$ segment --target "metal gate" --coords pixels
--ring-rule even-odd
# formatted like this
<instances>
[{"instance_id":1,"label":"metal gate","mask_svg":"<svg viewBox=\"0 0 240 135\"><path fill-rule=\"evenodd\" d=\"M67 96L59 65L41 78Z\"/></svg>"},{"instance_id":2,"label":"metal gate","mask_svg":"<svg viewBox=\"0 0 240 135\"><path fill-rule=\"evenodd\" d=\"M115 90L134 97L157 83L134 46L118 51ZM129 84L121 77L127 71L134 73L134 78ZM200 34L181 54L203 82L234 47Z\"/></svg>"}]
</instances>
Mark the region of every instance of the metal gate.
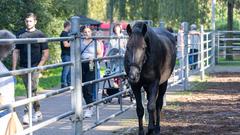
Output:
<instances>
[{"instance_id":1,"label":"metal gate","mask_svg":"<svg viewBox=\"0 0 240 135\"><path fill-rule=\"evenodd\" d=\"M85 37L80 36L79 21L79 17L71 17L71 24L72 25L71 32L71 37L57 38L42 38L28 39L0 40L0 42L11 42L17 44L28 44L28 68L9 72L0 74L0 77L21 75L22 74L28 74L29 80L31 80L31 72L41 70L45 70L59 67L67 65L71 65L71 86L67 87L43 94L25 99L17 101L13 103L6 105L0 106L0 110L7 109L13 110L14 108L28 104L29 108L29 114L30 122L29 127L25 129L22 133L19 133L19 135L26 134L32 134L33 132L53 123L70 116L74 116L73 121L75 128L74 135L81 135L85 132L90 130L103 123L119 115L136 105L134 103L126 108L122 108L122 99L121 95L131 90L129 89L123 89L120 84L120 92L92 103L91 104L83 105L82 100L82 86L91 85L95 84L102 81L117 77L122 77L126 74L121 70L119 70L119 73L106 77L100 78L102 79L97 78L94 80L82 83L81 64L90 60L81 60L80 49L81 43L80 39L84 39ZM202 78L204 78L204 71L212 65L214 57L214 46L212 42L211 32L204 32L202 27L201 36L200 49L197 53L193 54L189 54L188 49L190 45L188 42L188 33L187 29L184 33L184 44L185 48L183 57L179 57L177 61L181 61L185 64L179 66L177 65L170 79L169 87L175 86L181 83L184 84L184 88L185 90L189 89L187 83L188 85L188 79L191 75L196 74L201 74ZM71 61L62 63L54 64L38 67L30 67L31 59L31 44L33 43L56 42L60 41L71 41ZM32 118L32 101L42 100L71 90L72 96L72 110L59 115L42 122L33 126L31 118ZM100 119L99 114L99 109L98 104L116 96L120 96L120 106L119 111L115 113L104 119ZM96 121L94 125L86 129L83 129L83 110L87 108L87 107L96 106ZM190 70L188 66L191 66L188 61L189 55L197 55L201 58L197 62L191 64L197 64L200 66L195 70ZM119 55L109 56L101 58L95 57L93 60L96 65L98 60L99 61L110 59L121 59L125 56L121 52ZM95 50L97 45L97 39L116 39L120 40L128 37L123 37L95 36L91 38L93 38L95 42ZM31 87L28 87L28 95L32 95ZM181 71L185 72L183 76L179 78L179 72ZM28 81L28 85L31 86L31 81ZM186 28L189 26L186 22L185 26ZM121 62L119 68L123 68Z\"/></svg>"},{"instance_id":2,"label":"metal gate","mask_svg":"<svg viewBox=\"0 0 240 135\"><path fill-rule=\"evenodd\" d=\"M217 42L216 59L217 64L226 64L231 65L240 64L240 31L217 31L216 36ZM230 55L230 59L229 57Z\"/></svg>"}]
</instances>

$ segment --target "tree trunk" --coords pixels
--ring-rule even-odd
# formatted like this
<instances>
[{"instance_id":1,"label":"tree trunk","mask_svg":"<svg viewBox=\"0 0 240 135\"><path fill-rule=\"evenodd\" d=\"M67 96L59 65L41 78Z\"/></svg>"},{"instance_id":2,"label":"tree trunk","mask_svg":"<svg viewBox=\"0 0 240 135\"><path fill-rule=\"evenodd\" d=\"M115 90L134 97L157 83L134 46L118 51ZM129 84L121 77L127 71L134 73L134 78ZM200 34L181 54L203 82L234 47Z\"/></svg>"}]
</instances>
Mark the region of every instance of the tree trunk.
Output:
<instances>
[{"instance_id":1,"label":"tree trunk","mask_svg":"<svg viewBox=\"0 0 240 135\"><path fill-rule=\"evenodd\" d=\"M228 11L227 22L228 20L227 25L227 27L228 31L232 31L233 29L233 12L234 4L234 0L228 0L227 7L228 5ZM232 49L233 48L228 48L226 49L227 57L226 55L226 60L233 60ZM228 38L232 38L233 37L232 33L228 33L227 36ZM227 41L227 46L232 46L232 41Z\"/></svg>"}]
</instances>

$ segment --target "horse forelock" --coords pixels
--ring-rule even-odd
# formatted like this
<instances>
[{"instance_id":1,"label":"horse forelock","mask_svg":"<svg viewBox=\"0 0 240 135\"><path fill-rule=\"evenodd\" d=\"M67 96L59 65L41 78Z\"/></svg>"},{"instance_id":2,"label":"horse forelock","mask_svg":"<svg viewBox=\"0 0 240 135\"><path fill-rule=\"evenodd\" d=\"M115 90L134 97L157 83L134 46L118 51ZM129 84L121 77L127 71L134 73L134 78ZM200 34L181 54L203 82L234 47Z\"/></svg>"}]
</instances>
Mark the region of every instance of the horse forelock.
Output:
<instances>
[{"instance_id":1,"label":"horse forelock","mask_svg":"<svg viewBox=\"0 0 240 135\"><path fill-rule=\"evenodd\" d=\"M142 41L144 38L140 31L133 31L130 37L129 38L128 43L132 45L136 45L140 43L139 41Z\"/></svg>"}]
</instances>

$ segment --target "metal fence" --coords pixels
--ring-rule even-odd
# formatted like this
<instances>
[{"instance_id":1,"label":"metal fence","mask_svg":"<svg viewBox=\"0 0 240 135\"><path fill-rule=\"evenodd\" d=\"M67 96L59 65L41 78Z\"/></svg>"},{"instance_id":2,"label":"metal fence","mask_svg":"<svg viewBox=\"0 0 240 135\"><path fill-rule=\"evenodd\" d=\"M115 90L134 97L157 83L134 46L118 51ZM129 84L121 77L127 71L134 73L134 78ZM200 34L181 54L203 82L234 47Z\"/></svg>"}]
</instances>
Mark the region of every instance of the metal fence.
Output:
<instances>
[{"instance_id":1,"label":"metal fence","mask_svg":"<svg viewBox=\"0 0 240 135\"><path fill-rule=\"evenodd\" d=\"M217 64L240 64L240 31L217 31L216 33L217 45L216 56L216 60Z\"/></svg>"},{"instance_id":2,"label":"metal fence","mask_svg":"<svg viewBox=\"0 0 240 135\"><path fill-rule=\"evenodd\" d=\"M135 104L130 105L126 108L123 108L122 99L121 95L131 90L129 89L123 89L121 84L119 93L100 99L97 97L97 101L87 105L83 105L82 98L82 86L91 85L97 85L101 82L113 78L118 77L122 77L126 74L121 70L116 74L101 78L97 78L94 80L82 83L82 76L81 72L82 70L81 63L87 62L90 60L81 60L80 49L81 43L81 39L85 38L80 36L79 25L79 17L72 17L71 20L72 26L71 33L71 37L59 38L44 38L28 39L0 40L0 42L11 42L17 44L28 44L28 68L19 70L12 71L5 73L1 73L0 77L13 76L25 74L29 74L28 75L29 80L31 80L31 72L41 70L45 70L59 67L67 65L71 65L71 86L67 87L43 94L32 97L32 92L31 87L28 87L28 92L29 98L23 99L7 105L0 106L0 110L7 109L11 109L28 104L29 108L29 114L30 122L29 127L24 130L20 135L25 134L32 134L33 132L53 123L70 116L75 116L72 118L75 128L75 135L81 135L88 131L105 122L121 114L131 108L135 106ZM174 70L173 74L169 80L169 87L175 86L179 84L183 84L185 90L189 89L188 86L188 79L191 75L196 74L200 74L204 79L204 71L214 63L214 53L215 55L214 47L215 47L212 43L212 32L204 32L202 27L200 33L200 43L196 43L199 47L198 52L193 53L189 54L189 49L191 46L188 41L188 25L189 24L185 23L184 40L184 55L177 58L177 64ZM52 42L67 41L71 41L71 61L62 63L47 65L39 67L31 67L30 62L31 64L31 43L37 43ZM32 101L42 100L71 90L72 96L72 110L59 115L42 122L35 125L32 124ZM115 113L104 119L100 119L99 113L99 109L98 105L106 100L110 99L119 96L120 96L120 106L119 111ZM83 129L83 110L87 108L92 106L96 106L96 120L93 126ZM119 60L120 69L124 67L119 59L123 60L124 54L121 53L117 55L100 58L94 57L95 66L99 60L100 61L110 59L117 59ZM96 36L91 38L93 38L95 42L95 49L96 49L98 39L118 39L119 41L128 37L116 37ZM189 56L196 56L200 59L192 63L189 63ZM28 86L31 86L31 81L28 81ZM196 68L189 68L194 65L196 65ZM95 70L96 75L98 70ZM96 86L96 90L98 87Z\"/></svg>"}]
</instances>

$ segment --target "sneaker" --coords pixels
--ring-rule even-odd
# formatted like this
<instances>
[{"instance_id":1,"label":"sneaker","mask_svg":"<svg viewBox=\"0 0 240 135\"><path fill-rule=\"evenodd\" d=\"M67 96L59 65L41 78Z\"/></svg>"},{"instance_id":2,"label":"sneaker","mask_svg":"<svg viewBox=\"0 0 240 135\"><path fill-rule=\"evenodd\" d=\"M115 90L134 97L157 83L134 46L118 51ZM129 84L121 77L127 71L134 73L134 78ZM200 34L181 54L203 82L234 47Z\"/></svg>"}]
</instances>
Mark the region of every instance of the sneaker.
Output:
<instances>
[{"instance_id":1,"label":"sneaker","mask_svg":"<svg viewBox=\"0 0 240 135\"><path fill-rule=\"evenodd\" d=\"M43 118L42 113L39 111L35 112L35 114L33 116L33 117L32 121L34 122L38 122L42 120Z\"/></svg>"},{"instance_id":2,"label":"sneaker","mask_svg":"<svg viewBox=\"0 0 240 135\"><path fill-rule=\"evenodd\" d=\"M89 108L87 108L86 112L84 114L84 118L91 118L93 114L93 108L91 107Z\"/></svg>"},{"instance_id":3,"label":"sneaker","mask_svg":"<svg viewBox=\"0 0 240 135\"><path fill-rule=\"evenodd\" d=\"M29 118L28 113L25 113L23 117L22 116L23 120L23 125L28 125L29 123Z\"/></svg>"}]
</instances>

